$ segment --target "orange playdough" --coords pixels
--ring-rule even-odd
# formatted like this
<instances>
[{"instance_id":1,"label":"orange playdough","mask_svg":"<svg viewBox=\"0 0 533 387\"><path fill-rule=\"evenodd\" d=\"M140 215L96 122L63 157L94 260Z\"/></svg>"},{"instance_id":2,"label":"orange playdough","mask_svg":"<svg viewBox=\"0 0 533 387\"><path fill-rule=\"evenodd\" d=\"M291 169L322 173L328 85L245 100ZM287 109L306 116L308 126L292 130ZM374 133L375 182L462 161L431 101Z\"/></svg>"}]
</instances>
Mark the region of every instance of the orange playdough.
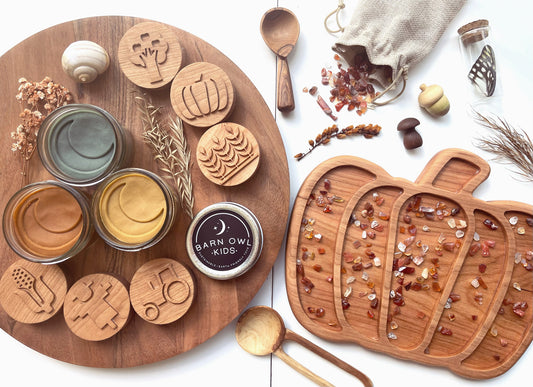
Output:
<instances>
[{"instance_id":1,"label":"orange playdough","mask_svg":"<svg viewBox=\"0 0 533 387\"><path fill-rule=\"evenodd\" d=\"M65 189L58 187L47 187L31 193L22 199L13 213L13 218L15 233L21 245L30 252L38 256L45 258L57 257L67 252L79 239L83 225L81 208L76 199Z\"/></svg>"}]
</instances>

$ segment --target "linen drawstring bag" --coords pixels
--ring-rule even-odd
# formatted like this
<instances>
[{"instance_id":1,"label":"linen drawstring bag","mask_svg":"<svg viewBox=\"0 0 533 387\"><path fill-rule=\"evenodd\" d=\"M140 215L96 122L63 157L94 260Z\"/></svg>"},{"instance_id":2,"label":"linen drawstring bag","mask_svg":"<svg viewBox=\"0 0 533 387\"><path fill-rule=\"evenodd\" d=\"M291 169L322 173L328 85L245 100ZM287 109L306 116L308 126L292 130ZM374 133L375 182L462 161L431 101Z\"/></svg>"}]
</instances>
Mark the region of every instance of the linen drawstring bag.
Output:
<instances>
[{"instance_id":1,"label":"linen drawstring bag","mask_svg":"<svg viewBox=\"0 0 533 387\"><path fill-rule=\"evenodd\" d=\"M423 59L434 47L451 21L462 7L467 0L359 0L349 25L344 28L333 48L348 64L353 66L355 58L361 54L366 54L373 65L380 66L388 66L392 71L392 78L390 72L378 71L372 75L372 79L385 89L378 97L382 96L390 90L395 89L399 83L403 82L402 88L396 96L384 102L373 102L377 104L385 104L399 97L405 88L409 68Z\"/></svg>"}]
</instances>

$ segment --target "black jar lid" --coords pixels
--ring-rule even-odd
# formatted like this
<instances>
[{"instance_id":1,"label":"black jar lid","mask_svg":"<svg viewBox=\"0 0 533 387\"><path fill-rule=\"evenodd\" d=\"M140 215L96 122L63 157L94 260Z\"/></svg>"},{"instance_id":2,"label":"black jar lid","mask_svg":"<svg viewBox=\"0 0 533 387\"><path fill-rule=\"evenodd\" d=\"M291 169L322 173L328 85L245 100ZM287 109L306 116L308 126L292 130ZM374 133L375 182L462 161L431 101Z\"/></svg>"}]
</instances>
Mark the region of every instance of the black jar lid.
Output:
<instances>
[{"instance_id":1,"label":"black jar lid","mask_svg":"<svg viewBox=\"0 0 533 387\"><path fill-rule=\"evenodd\" d=\"M196 268L206 275L212 278L222 280L238 277L250 269L255 264L261 253L263 242L263 235L261 225L253 213L248 209L240 204L229 202L220 202L209 206L200 211L193 219L187 231L186 246L189 257Z\"/></svg>"}]
</instances>

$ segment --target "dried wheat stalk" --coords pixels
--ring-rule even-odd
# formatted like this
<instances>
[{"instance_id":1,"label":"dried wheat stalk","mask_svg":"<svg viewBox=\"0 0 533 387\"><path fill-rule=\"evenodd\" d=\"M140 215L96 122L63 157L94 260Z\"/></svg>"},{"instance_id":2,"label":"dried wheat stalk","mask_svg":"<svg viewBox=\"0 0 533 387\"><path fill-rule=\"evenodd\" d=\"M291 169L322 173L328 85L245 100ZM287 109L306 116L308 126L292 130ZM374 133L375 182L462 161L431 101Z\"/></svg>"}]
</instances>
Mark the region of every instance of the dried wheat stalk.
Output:
<instances>
[{"instance_id":1,"label":"dried wheat stalk","mask_svg":"<svg viewBox=\"0 0 533 387\"><path fill-rule=\"evenodd\" d=\"M488 117L476 111L476 120L483 126L491 130L495 134L484 137L478 139L477 146L481 149L489 152L495 155L495 160L514 165L517 169L516 173L523 179L527 181L533 182L533 144L527 133L523 130L519 131L515 129L506 121L499 117Z\"/></svg>"},{"instance_id":2,"label":"dried wheat stalk","mask_svg":"<svg viewBox=\"0 0 533 387\"><path fill-rule=\"evenodd\" d=\"M151 147L154 157L163 176L174 183L182 208L189 218L193 218L194 199L192 181L190 169L191 167L191 158L190 151L184 134L182 121L178 116L175 120L169 117L170 124L162 125L160 121L160 108L154 106L146 95L136 95L136 97L143 124L143 139Z\"/></svg>"}]
</instances>

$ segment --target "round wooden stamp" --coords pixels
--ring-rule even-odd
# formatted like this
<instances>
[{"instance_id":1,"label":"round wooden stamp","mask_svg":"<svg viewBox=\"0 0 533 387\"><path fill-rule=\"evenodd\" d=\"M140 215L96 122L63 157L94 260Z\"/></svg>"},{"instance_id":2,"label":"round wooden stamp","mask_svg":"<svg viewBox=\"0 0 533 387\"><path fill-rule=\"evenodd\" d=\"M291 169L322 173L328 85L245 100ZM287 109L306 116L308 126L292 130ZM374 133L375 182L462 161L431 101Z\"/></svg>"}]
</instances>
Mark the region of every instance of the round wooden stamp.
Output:
<instances>
[{"instance_id":1,"label":"round wooden stamp","mask_svg":"<svg viewBox=\"0 0 533 387\"><path fill-rule=\"evenodd\" d=\"M242 183L250 178L255 172L258 166L260 157L260 152L258 144L252 133L244 127L235 123L224 122L216 125L205 132L200 139L197 148L196 157L201 171L209 180L216 184L224 186L234 186Z\"/></svg>"},{"instance_id":2,"label":"round wooden stamp","mask_svg":"<svg viewBox=\"0 0 533 387\"><path fill-rule=\"evenodd\" d=\"M159 258L150 261L139 268L133 276L130 287L130 297L133 308L140 317L149 322L155 324L167 324L175 321L182 317L189 309L194 299L195 291L195 286L193 277L190 271L180 263L172 259L166 258Z\"/></svg>"},{"instance_id":3,"label":"round wooden stamp","mask_svg":"<svg viewBox=\"0 0 533 387\"><path fill-rule=\"evenodd\" d=\"M139 86L148 89L152 89L159 88L168 84L173 80L181 67L182 61L182 50L178 40L176 34L163 24L155 22L143 22L134 26L127 31L121 39L119 43L118 56L120 68L130 81Z\"/></svg>"},{"instance_id":4,"label":"round wooden stamp","mask_svg":"<svg viewBox=\"0 0 533 387\"><path fill-rule=\"evenodd\" d=\"M30 262L22 259L17 261L8 268L0 280L0 301L7 314L17 321L24 323L39 323L47 320L56 314L63 304L67 290L67 282L63 272L57 265L46 265Z\"/></svg>"},{"instance_id":5,"label":"round wooden stamp","mask_svg":"<svg viewBox=\"0 0 533 387\"><path fill-rule=\"evenodd\" d=\"M84 340L93 341L100 341L111 337L119 332L126 324L130 315L130 302L127 288L119 279L111 274L89 274L78 280L69 290L65 298L64 307L64 316L67 324L73 333Z\"/></svg>"},{"instance_id":6,"label":"round wooden stamp","mask_svg":"<svg viewBox=\"0 0 533 387\"><path fill-rule=\"evenodd\" d=\"M193 126L206 128L225 120L232 111L234 106L235 96L233 86L227 74L220 68L213 64L205 62L196 62L185 67L180 71L172 82L170 94L172 106L178 116L184 121Z\"/></svg>"}]
</instances>

